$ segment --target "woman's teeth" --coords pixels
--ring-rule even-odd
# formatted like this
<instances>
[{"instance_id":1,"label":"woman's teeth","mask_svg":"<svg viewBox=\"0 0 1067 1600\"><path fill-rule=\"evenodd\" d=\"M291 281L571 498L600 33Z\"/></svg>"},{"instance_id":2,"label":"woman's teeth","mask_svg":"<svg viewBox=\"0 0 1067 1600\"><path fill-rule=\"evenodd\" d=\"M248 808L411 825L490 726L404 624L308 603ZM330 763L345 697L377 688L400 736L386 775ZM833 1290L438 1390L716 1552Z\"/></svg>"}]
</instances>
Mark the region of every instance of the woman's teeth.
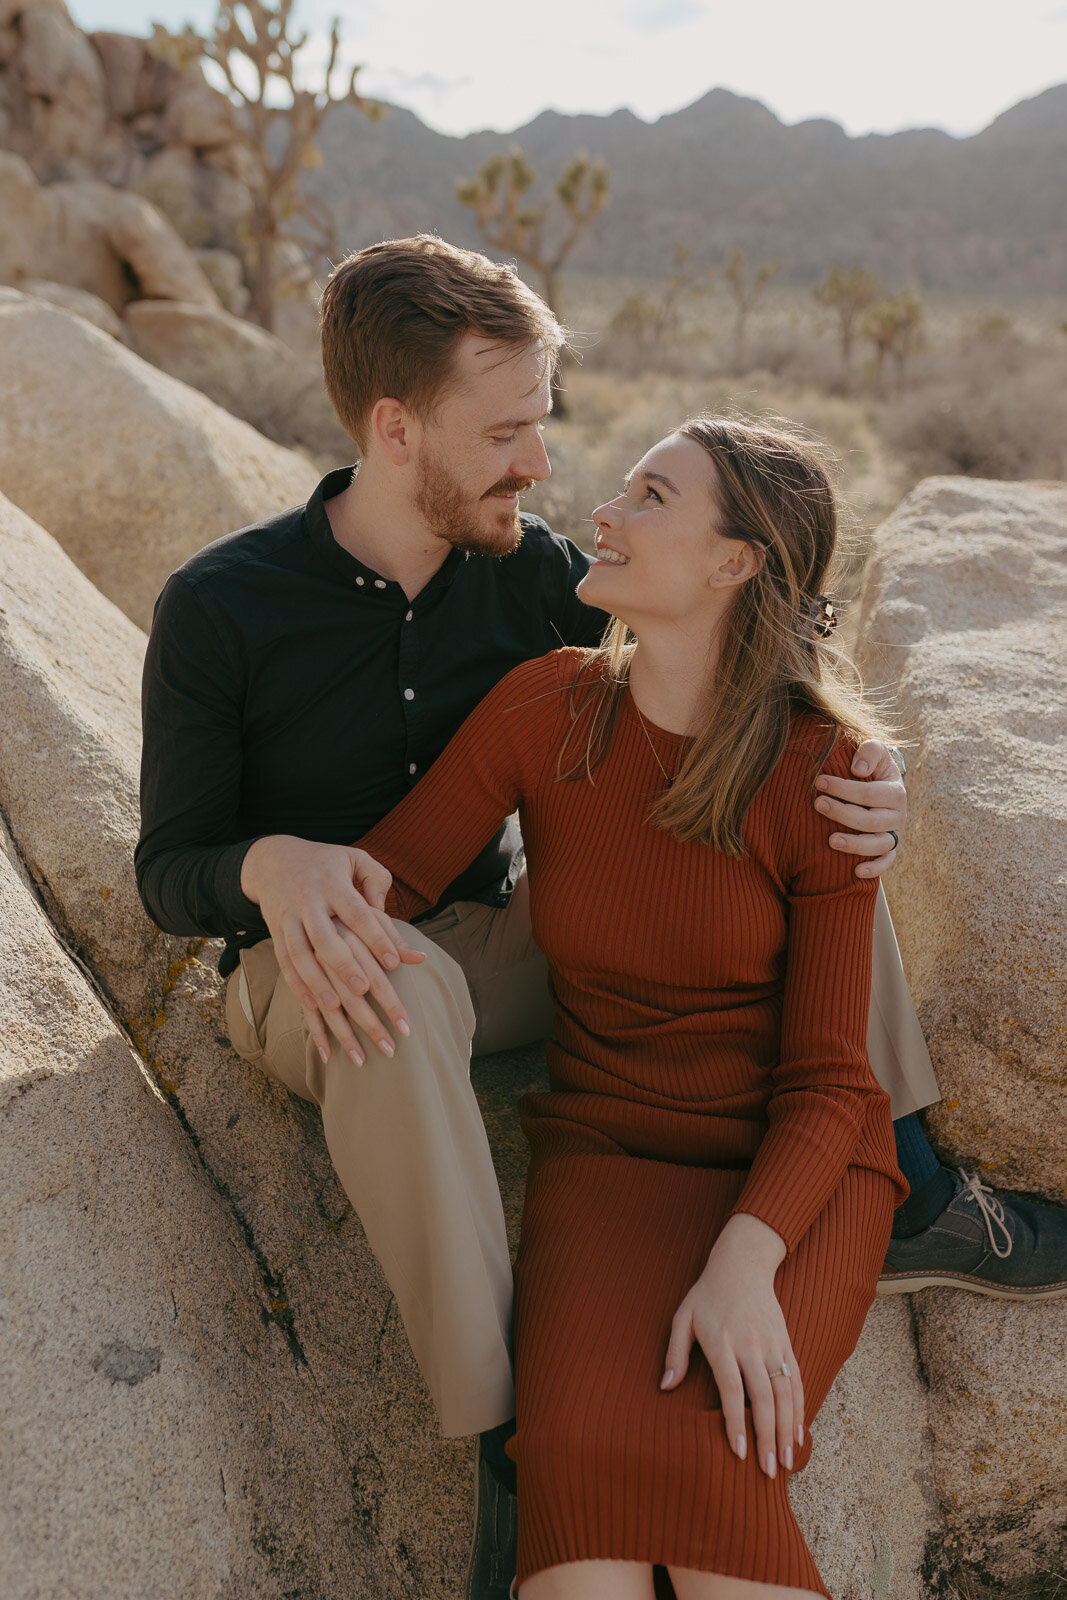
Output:
<instances>
[{"instance_id":1,"label":"woman's teeth","mask_svg":"<svg viewBox=\"0 0 1067 1600\"><path fill-rule=\"evenodd\" d=\"M614 564L628 564L628 558L604 546L598 546L596 552L597 560L608 562Z\"/></svg>"}]
</instances>

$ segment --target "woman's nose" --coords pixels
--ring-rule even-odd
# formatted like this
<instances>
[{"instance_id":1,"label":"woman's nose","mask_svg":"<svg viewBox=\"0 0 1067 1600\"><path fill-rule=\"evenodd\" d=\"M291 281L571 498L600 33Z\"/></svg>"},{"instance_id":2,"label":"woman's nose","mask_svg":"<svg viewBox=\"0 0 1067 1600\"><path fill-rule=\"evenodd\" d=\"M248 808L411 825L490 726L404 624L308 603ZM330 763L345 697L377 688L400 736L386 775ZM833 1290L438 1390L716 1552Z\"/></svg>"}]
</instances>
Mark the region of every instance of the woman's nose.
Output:
<instances>
[{"instance_id":1,"label":"woman's nose","mask_svg":"<svg viewBox=\"0 0 1067 1600\"><path fill-rule=\"evenodd\" d=\"M605 527L618 526L620 518L616 503L614 501L603 504L592 511L592 519L596 525Z\"/></svg>"}]
</instances>

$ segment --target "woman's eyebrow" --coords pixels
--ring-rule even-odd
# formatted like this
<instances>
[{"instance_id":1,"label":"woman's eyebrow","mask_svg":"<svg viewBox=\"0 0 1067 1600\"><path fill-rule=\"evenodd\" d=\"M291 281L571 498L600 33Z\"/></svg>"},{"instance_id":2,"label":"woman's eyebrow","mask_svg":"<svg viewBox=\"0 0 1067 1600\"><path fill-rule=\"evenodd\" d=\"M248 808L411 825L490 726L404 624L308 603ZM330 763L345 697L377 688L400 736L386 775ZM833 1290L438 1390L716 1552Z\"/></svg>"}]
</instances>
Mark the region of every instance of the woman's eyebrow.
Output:
<instances>
[{"instance_id":1,"label":"woman's eyebrow","mask_svg":"<svg viewBox=\"0 0 1067 1600\"><path fill-rule=\"evenodd\" d=\"M645 482L663 485L667 489L676 496L680 496L681 491L671 479L665 475L657 472L643 471L640 475ZM624 477L624 488L628 489L634 475L633 470Z\"/></svg>"}]
</instances>

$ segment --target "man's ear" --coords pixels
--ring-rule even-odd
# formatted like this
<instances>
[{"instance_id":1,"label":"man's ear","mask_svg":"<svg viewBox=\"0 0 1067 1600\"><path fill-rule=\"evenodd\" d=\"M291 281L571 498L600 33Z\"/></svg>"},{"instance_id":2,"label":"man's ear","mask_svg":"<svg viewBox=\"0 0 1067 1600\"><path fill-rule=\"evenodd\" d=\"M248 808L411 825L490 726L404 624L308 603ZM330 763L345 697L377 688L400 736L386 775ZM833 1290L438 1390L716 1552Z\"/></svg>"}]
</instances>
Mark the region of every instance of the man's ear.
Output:
<instances>
[{"instance_id":1,"label":"man's ear","mask_svg":"<svg viewBox=\"0 0 1067 1600\"><path fill-rule=\"evenodd\" d=\"M378 400L372 410L370 418L370 436L377 447L395 466L405 466L410 462L412 452L414 420L408 409L397 399L389 397Z\"/></svg>"}]
</instances>

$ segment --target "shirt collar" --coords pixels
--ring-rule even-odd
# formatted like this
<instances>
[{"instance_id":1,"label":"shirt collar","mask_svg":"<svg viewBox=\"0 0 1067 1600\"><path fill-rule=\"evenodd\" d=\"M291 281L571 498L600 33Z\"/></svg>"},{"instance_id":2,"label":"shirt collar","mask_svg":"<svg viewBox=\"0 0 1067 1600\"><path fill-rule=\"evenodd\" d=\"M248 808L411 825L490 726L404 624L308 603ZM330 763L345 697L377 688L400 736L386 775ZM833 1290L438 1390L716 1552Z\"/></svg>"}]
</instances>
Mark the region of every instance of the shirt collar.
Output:
<instances>
[{"instance_id":1,"label":"shirt collar","mask_svg":"<svg viewBox=\"0 0 1067 1600\"><path fill-rule=\"evenodd\" d=\"M331 471L324 476L307 502L304 515L305 524L312 546L336 578L365 594L376 595L410 606L406 596L399 583L384 578L339 545L334 537L324 503L348 488L356 470L356 466L345 466ZM453 548L439 570L410 605L417 605L451 585L456 573L469 557Z\"/></svg>"}]
</instances>

